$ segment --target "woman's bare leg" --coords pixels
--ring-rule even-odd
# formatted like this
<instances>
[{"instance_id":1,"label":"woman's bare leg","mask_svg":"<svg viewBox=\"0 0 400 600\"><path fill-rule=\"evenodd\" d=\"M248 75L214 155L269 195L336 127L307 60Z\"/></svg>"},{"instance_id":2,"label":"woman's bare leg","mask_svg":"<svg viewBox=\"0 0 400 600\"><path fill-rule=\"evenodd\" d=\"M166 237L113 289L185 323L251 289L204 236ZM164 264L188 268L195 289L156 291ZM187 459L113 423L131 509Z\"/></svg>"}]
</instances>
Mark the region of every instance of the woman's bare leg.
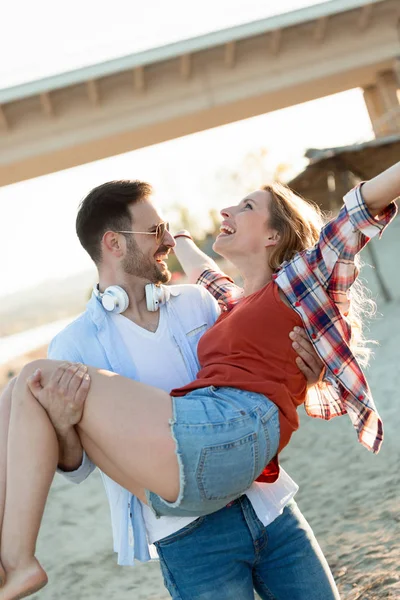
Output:
<instances>
[{"instance_id":1,"label":"woman's bare leg","mask_svg":"<svg viewBox=\"0 0 400 600\"><path fill-rule=\"evenodd\" d=\"M47 583L47 576L34 558L37 536L49 489L57 466L58 446L56 435L45 411L39 403L32 397L30 402L26 401L26 387L18 377L12 392L11 412L8 436L6 496L0 547L1 561L6 572L6 583L0 590L0 599L15 600L37 591ZM24 529L28 523L28 529Z\"/></svg>"},{"instance_id":2,"label":"woman's bare leg","mask_svg":"<svg viewBox=\"0 0 400 600\"><path fill-rule=\"evenodd\" d=\"M84 446L86 441L88 452L93 461L113 479L134 493L146 486L171 501L175 500L179 492L179 472L174 443L170 432L169 423L172 413L170 396L162 391L107 372L100 372L90 368L91 388L85 403L84 415L79 426ZM6 500L1 545L1 557L7 576L6 584L0 591L0 600L14 600L39 590L48 580L34 556L37 537L48 493L58 461L58 446L55 432L46 412L30 392L26 380L39 367L42 372L42 382L45 386L60 366L58 361L36 361L24 368L17 381L13 391L8 446L8 458ZM61 370L61 377L65 377L65 372Z\"/></svg>"},{"instance_id":3,"label":"woman's bare leg","mask_svg":"<svg viewBox=\"0 0 400 600\"><path fill-rule=\"evenodd\" d=\"M11 404L12 390L15 383L15 379L8 383L8 385L0 396L0 540L1 538L1 534L3 519L5 505L6 487L7 453L7 446L9 425L11 408ZM0 560L0 588L5 582L5 572Z\"/></svg>"}]
</instances>

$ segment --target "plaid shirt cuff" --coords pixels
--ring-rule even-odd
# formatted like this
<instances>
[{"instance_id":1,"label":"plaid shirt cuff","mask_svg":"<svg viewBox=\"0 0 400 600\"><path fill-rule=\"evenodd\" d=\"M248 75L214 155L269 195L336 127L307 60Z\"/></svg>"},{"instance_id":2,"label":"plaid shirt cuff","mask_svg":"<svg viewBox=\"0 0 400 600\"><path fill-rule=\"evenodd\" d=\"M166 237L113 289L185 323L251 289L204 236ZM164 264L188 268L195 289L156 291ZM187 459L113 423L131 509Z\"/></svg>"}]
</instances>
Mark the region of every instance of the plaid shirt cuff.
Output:
<instances>
[{"instance_id":1,"label":"plaid shirt cuff","mask_svg":"<svg viewBox=\"0 0 400 600\"><path fill-rule=\"evenodd\" d=\"M207 268L198 278L197 283L205 287L213 296L218 302L222 310L229 310L234 307L239 300L243 297L243 289L236 285L230 277L221 271L215 271Z\"/></svg>"},{"instance_id":2,"label":"plaid shirt cuff","mask_svg":"<svg viewBox=\"0 0 400 600\"><path fill-rule=\"evenodd\" d=\"M370 214L362 196L362 183L346 194L344 198L344 201L349 218L353 226L367 237L371 238L377 235L381 236L384 230L397 214L397 205L393 202L388 205L379 216L379 221Z\"/></svg>"},{"instance_id":3,"label":"plaid shirt cuff","mask_svg":"<svg viewBox=\"0 0 400 600\"><path fill-rule=\"evenodd\" d=\"M233 284L233 279L221 271L215 271L211 269L207 269L202 272L198 279L196 283L202 285L206 287L217 281L219 279L226 279Z\"/></svg>"}]
</instances>

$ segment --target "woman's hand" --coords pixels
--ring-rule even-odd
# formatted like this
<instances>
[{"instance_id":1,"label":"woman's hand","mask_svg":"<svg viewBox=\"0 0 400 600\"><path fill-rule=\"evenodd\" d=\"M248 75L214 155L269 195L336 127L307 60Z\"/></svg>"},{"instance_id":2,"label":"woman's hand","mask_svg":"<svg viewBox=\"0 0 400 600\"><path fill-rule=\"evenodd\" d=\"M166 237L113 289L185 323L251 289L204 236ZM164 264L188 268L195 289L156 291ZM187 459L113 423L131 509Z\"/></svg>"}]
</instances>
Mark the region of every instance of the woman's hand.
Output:
<instances>
[{"instance_id":1,"label":"woman's hand","mask_svg":"<svg viewBox=\"0 0 400 600\"><path fill-rule=\"evenodd\" d=\"M305 376L309 387L317 384L322 380L325 372L325 367L323 362L317 354L304 329L300 327L295 327L289 335L292 341L292 346L299 356L296 358L296 362L300 370Z\"/></svg>"},{"instance_id":2,"label":"woman's hand","mask_svg":"<svg viewBox=\"0 0 400 600\"><path fill-rule=\"evenodd\" d=\"M65 362L57 368L51 376L49 382L43 387L41 381L41 374L40 370L36 371L32 376L28 378L27 384L31 392L46 411L57 433L61 436L65 436L69 430L77 424L81 419L83 414L84 404L90 388L90 377L87 372L87 367L79 363L73 363Z\"/></svg>"}]
</instances>

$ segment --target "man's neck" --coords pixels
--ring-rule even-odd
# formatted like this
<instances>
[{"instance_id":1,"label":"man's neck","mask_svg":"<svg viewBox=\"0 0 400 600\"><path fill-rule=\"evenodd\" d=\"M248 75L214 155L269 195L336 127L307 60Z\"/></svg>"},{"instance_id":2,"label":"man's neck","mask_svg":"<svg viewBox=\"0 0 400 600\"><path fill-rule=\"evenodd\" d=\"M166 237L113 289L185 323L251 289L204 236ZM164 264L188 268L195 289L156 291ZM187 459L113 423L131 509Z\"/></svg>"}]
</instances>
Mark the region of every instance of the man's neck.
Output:
<instances>
[{"instance_id":1,"label":"man's neck","mask_svg":"<svg viewBox=\"0 0 400 600\"><path fill-rule=\"evenodd\" d=\"M114 285L122 287L128 295L129 299L129 305L123 316L127 318L139 326L154 332L157 328L159 320L159 312L151 312L147 310L145 288L149 281L142 278L138 278L133 276L126 276L122 278L110 275L99 275L99 288L102 293L106 288Z\"/></svg>"}]
</instances>

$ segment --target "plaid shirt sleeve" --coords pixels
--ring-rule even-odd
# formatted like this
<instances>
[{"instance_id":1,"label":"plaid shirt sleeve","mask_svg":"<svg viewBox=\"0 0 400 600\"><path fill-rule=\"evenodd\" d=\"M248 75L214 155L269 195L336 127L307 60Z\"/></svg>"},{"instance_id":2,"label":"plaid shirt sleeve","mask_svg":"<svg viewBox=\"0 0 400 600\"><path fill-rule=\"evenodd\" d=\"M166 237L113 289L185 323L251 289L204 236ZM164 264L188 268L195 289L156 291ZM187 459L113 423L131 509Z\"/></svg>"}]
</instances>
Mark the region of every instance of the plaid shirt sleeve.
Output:
<instances>
[{"instance_id":1,"label":"plaid shirt sleeve","mask_svg":"<svg viewBox=\"0 0 400 600\"><path fill-rule=\"evenodd\" d=\"M381 236L384 230L397 213L396 203L391 203L382 213L379 220L371 216L362 197L362 183L344 196L344 205L336 218L326 224L322 230L319 242L310 250L306 251L307 262L344 316L349 308L348 292L358 275L359 271L355 262L355 257L373 236Z\"/></svg>"},{"instance_id":2,"label":"plaid shirt sleeve","mask_svg":"<svg viewBox=\"0 0 400 600\"><path fill-rule=\"evenodd\" d=\"M221 272L209 269L206 269L199 277L196 283L206 288L213 296L217 301L222 311L228 311L232 309L243 296L243 289L235 284L232 279L221 271Z\"/></svg>"},{"instance_id":3,"label":"plaid shirt sleeve","mask_svg":"<svg viewBox=\"0 0 400 600\"><path fill-rule=\"evenodd\" d=\"M364 202L361 184L345 196L345 205L336 218L325 225L315 247L299 254L291 261L285 263L276 275L276 280L295 310L301 315L306 329L318 353L325 363L330 373L338 382L339 394L331 395L312 394L306 399L305 408L310 416L327 419L347 413L357 431L360 442L374 452L378 452L383 438L382 423L373 401L367 381L350 348L351 328L345 319L348 302L347 294L358 273L355 262L356 255L363 248L370 238L381 234L397 212L396 204L391 202L377 219L371 216Z\"/></svg>"}]
</instances>

